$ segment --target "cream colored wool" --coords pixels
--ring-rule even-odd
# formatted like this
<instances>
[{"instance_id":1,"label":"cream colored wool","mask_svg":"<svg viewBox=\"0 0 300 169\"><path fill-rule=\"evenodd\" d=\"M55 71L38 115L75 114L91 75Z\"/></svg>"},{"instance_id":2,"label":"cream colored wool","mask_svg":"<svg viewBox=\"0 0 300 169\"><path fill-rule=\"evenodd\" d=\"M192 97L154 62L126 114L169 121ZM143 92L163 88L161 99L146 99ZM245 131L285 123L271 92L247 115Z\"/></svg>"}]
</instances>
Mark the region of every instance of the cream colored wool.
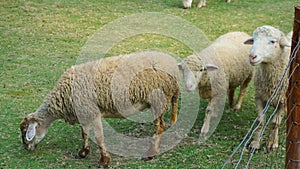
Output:
<instances>
[{"instance_id":1,"label":"cream colored wool","mask_svg":"<svg viewBox=\"0 0 300 169\"><path fill-rule=\"evenodd\" d=\"M253 37L245 41L245 44L251 44L253 45L249 53L249 60L255 67L254 85L255 91L255 98L256 110L258 114L260 124L256 131L255 135L250 145L250 148L255 149L260 149L260 139L265 122L266 115L264 115L265 111L264 110L268 102L272 106L276 108L271 123L269 139L267 147L268 151L276 150L279 146L279 127L283 117L286 113L286 104L287 76L282 79L285 70L288 64L289 60L290 51L291 33L286 36L279 30L271 26L263 26L255 29L253 33ZM282 80L283 80L282 86L278 88L278 92L273 99L273 94L278 84Z\"/></svg>"},{"instance_id":2,"label":"cream colored wool","mask_svg":"<svg viewBox=\"0 0 300 169\"><path fill-rule=\"evenodd\" d=\"M133 54L111 57L71 67L64 73L54 88L50 93L36 112L30 114L24 118L20 125L22 135L23 143L26 149L33 150L45 135L48 128L55 119L63 119L70 124L80 123L82 127L82 134L84 141L84 145L77 155L82 159L90 152L89 135L89 125L94 125L95 134L97 143L100 148L101 157L99 162L101 166L107 166L110 160L110 156L105 148L103 140L103 131L101 123L101 118L123 118L138 113L146 108L150 108L153 114L156 130L153 141L146 155L147 158L153 158L157 153L161 138L165 125L163 117L165 112L169 109L169 103L171 102L172 107L170 123L175 123L177 119L178 107L179 84L177 64L176 60L168 55L158 52L142 52ZM29 132L28 129L36 126L36 131Z\"/></svg>"},{"instance_id":3,"label":"cream colored wool","mask_svg":"<svg viewBox=\"0 0 300 169\"><path fill-rule=\"evenodd\" d=\"M248 59L248 54L250 47L243 44L244 40L250 37L248 34L241 32L231 32L219 37L216 41L196 55L191 55L184 59L182 63L184 64L183 69L188 69L192 71L194 75L199 71L204 70L201 78L197 85L200 98L206 99L210 99L210 102L207 107L206 112L206 118L203 126L201 130L201 135L207 135L210 128L210 124L209 120L211 116L217 117L220 112L219 108L226 95L229 94L229 102L233 107L233 98L234 92L237 87L240 87L240 95L236 105L234 107L235 111L236 110L240 109L242 102L243 97L250 82L253 76L253 67L249 64ZM207 72L206 64L211 64L215 65L219 67L219 69L211 72Z\"/></svg>"},{"instance_id":4,"label":"cream colored wool","mask_svg":"<svg viewBox=\"0 0 300 169\"><path fill-rule=\"evenodd\" d=\"M274 53L272 56L272 62L266 63L265 62L255 67L255 71L256 71L254 78L255 93L255 97L258 97L265 101L265 102L269 100L273 93L275 88L282 77L283 73L287 66L289 59L290 51L290 47L282 47L279 52ZM278 30L275 30L264 27L259 27L259 28L255 30L253 34L258 34L261 36L269 36L273 37L279 41L281 37L285 37L284 33ZM279 94L273 101L271 104L272 106L276 106L277 103L279 98ZM287 95L283 94L281 100L278 102L285 104L286 100L286 96ZM284 77L286 78L282 81L285 83L283 86L287 83L287 76ZM282 93L286 93L287 88L284 89L286 90Z\"/></svg>"}]
</instances>

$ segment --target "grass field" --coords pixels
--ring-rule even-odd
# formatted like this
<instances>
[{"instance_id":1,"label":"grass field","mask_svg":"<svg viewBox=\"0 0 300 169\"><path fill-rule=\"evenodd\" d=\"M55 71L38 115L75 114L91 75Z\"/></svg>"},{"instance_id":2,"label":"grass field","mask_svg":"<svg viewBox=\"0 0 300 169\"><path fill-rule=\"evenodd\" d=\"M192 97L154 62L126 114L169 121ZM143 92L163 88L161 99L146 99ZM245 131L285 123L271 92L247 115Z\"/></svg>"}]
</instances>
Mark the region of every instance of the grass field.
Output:
<instances>
[{"instance_id":1,"label":"grass field","mask_svg":"<svg viewBox=\"0 0 300 169\"><path fill-rule=\"evenodd\" d=\"M195 8L196 1L191 9L183 10L180 0L150 0L146 1L132 0L122 0L82 1L76 0L64 1L20 1L0 0L0 7L0 106L0 169L13 168L96 168L99 155L96 145L92 143L92 153L85 159L78 160L73 157L81 147L82 143L79 125L70 126L63 121L56 121L50 128L45 138L33 152L27 152L22 146L19 128L19 123L25 115L36 110L53 87L61 75L67 68L76 63L81 50L91 36L101 28L117 19L133 14L142 14L146 12L157 12L182 18L199 29L212 41L222 34L232 31L243 31L251 34L256 27L263 25L272 25L287 33L292 30L295 0L233 0L229 5L222 0L208 0L207 6L201 9ZM220 168L228 156L239 143L256 116L253 98L254 92L251 84L246 96L241 110L234 112L227 104L220 123L213 135L204 143L197 143L204 116L205 104L201 104L200 111L195 124L188 135L181 143L171 150L161 154L153 161L145 162L138 159L131 159L112 154L111 168ZM134 52L147 49L153 49L170 52L182 58L194 52L188 47L175 39L160 35L148 33L134 36L124 40L108 51L108 55L114 55ZM281 146L279 150L265 155L263 150L255 155L252 164L252 168L284 168L284 155L285 151L284 132L284 125L282 125ZM113 119L108 121L124 132L129 132L137 135L142 132L147 132L148 128L139 130L141 124L134 124L121 120ZM178 26L178 30L185 31L185 29ZM121 122L123 126L118 126Z\"/></svg>"}]
</instances>

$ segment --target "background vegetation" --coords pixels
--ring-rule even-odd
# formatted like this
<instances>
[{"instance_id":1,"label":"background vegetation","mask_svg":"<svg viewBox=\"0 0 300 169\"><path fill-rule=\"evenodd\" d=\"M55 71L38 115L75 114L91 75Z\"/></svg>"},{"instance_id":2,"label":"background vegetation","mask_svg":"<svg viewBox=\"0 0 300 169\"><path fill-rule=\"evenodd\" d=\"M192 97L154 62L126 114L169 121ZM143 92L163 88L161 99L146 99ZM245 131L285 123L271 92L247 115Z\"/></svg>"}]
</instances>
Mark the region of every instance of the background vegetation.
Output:
<instances>
[{"instance_id":1,"label":"background vegetation","mask_svg":"<svg viewBox=\"0 0 300 169\"><path fill-rule=\"evenodd\" d=\"M19 123L25 115L36 110L42 102L45 97L54 86L62 73L69 67L75 64L81 48L92 35L104 25L117 19L131 14L147 12L159 12L180 17L188 21L203 31L208 37L212 41L222 34L232 31L243 31L251 34L256 27L263 25L272 25L287 33L292 30L295 0L233 0L229 5L222 0L208 0L207 6L202 9L195 8L196 1L192 9L186 10L182 9L181 0L151 0L146 1L134 0L104 0L100 1L74 0L50 1L35 0L29 1L21 0L17 1L1 0L0 5L0 117L0 168L95 168L99 156L94 143L92 147L92 154L86 159L78 160L73 157L81 147L82 143L79 125L70 126L62 121L56 121L49 130L45 138L34 152L28 152L23 149L19 129ZM214 134L207 142L201 144L197 142L199 132L203 122L205 104L201 105L197 121L186 139L173 149L160 155L154 160L149 162L112 155L111 168L220 168L227 157L239 143L256 116L253 98L254 91L251 85L240 111L235 112L226 105L221 122ZM148 35L140 35L127 39L110 51L111 55L134 52L145 49L158 49L171 52L182 57L189 55L192 51L176 40L157 35L146 34ZM267 154L262 150L256 154L252 163L252 168L283 168L285 147L284 138L284 125L282 125L281 146L278 151ZM135 129L140 128L139 124L132 124L125 122L121 131L137 133L147 132L147 128L142 131ZM111 120L116 126L122 120Z\"/></svg>"}]
</instances>

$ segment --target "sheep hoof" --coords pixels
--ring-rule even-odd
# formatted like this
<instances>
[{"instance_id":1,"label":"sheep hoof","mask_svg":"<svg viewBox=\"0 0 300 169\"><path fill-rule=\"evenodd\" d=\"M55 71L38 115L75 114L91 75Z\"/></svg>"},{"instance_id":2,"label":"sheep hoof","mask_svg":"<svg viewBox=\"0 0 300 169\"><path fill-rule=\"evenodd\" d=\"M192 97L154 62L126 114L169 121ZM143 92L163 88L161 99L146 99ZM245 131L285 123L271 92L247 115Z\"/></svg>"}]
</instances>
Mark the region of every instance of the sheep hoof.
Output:
<instances>
[{"instance_id":1,"label":"sheep hoof","mask_svg":"<svg viewBox=\"0 0 300 169\"><path fill-rule=\"evenodd\" d=\"M249 151L250 153L253 149L258 150L260 149L260 142L258 141L252 141L249 147Z\"/></svg>"},{"instance_id":2,"label":"sheep hoof","mask_svg":"<svg viewBox=\"0 0 300 169\"><path fill-rule=\"evenodd\" d=\"M103 165L99 164L98 168L100 169L104 168L108 168L108 165Z\"/></svg>"},{"instance_id":3,"label":"sheep hoof","mask_svg":"<svg viewBox=\"0 0 300 169\"><path fill-rule=\"evenodd\" d=\"M88 149L82 148L75 157L77 159L81 159L86 157L90 152L90 150Z\"/></svg>"},{"instance_id":4,"label":"sheep hoof","mask_svg":"<svg viewBox=\"0 0 300 169\"><path fill-rule=\"evenodd\" d=\"M199 139L200 142L205 142L208 138L208 133L202 133L201 131Z\"/></svg>"},{"instance_id":5,"label":"sheep hoof","mask_svg":"<svg viewBox=\"0 0 300 169\"><path fill-rule=\"evenodd\" d=\"M76 159L81 159L81 157L77 154L73 157Z\"/></svg>"},{"instance_id":6,"label":"sheep hoof","mask_svg":"<svg viewBox=\"0 0 300 169\"><path fill-rule=\"evenodd\" d=\"M241 106L239 105L235 105L237 106L233 106L235 107L233 108L235 112L239 110L240 110Z\"/></svg>"},{"instance_id":7,"label":"sheep hoof","mask_svg":"<svg viewBox=\"0 0 300 169\"><path fill-rule=\"evenodd\" d=\"M208 125L204 125L201 130L200 135L201 137L206 138L208 135L209 130L206 126Z\"/></svg>"},{"instance_id":8,"label":"sheep hoof","mask_svg":"<svg viewBox=\"0 0 300 169\"><path fill-rule=\"evenodd\" d=\"M100 164L100 162L98 168L108 168L108 164Z\"/></svg>"},{"instance_id":9,"label":"sheep hoof","mask_svg":"<svg viewBox=\"0 0 300 169\"><path fill-rule=\"evenodd\" d=\"M154 156L151 156L147 157L143 157L142 160L145 161L149 161L154 159L156 157Z\"/></svg>"},{"instance_id":10,"label":"sheep hoof","mask_svg":"<svg viewBox=\"0 0 300 169\"><path fill-rule=\"evenodd\" d=\"M75 154L75 159L82 159L86 157L87 156L83 156L78 154L76 156Z\"/></svg>"},{"instance_id":11,"label":"sheep hoof","mask_svg":"<svg viewBox=\"0 0 300 169\"><path fill-rule=\"evenodd\" d=\"M276 144L272 141L269 141L267 148L267 151L270 152L274 151L278 149L278 144Z\"/></svg>"},{"instance_id":12,"label":"sheep hoof","mask_svg":"<svg viewBox=\"0 0 300 169\"><path fill-rule=\"evenodd\" d=\"M206 137L207 136L207 132L201 132L200 135L202 137Z\"/></svg>"},{"instance_id":13,"label":"sheep hoof","mask_svg":"<svg viewBox=\"0 0 300 169\"><path fill-rule=\"evenodd\" d=\"M157 153L157 150L155 150L154 146L151 146L149 149L142 158L143 161L148 161L152 160L156 157Z\"/></svg>"},{"instance_id":14,"label":"sheep hoof","mask_svg":"<svg viewBox=\"0 0 300 169\"><path fill-rule=\"evenodd\" d=\"M99 168L108 168L108 166L110 162L110 158L111 159L108 155L108 157L101 157L101 158L99 162Z\"/></svg>"},{"instance_id":15,"label":"sheep hoof","mask_svg":"<svg viewBox=\"0 0 300 169\"><path fill-rule=\"evenodd\" d=\"M200 2L197 6L197 8L200 8L206 6L206 5L207 4L203 3Z\"/></svg>"}]
</instances>

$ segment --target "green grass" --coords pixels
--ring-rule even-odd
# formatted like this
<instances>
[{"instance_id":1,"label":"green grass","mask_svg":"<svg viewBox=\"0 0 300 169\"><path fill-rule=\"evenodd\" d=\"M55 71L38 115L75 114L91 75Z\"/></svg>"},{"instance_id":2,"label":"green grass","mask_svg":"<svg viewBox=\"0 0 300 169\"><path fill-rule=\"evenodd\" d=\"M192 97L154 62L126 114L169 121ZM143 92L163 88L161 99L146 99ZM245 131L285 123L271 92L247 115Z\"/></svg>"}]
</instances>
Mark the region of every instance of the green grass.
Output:
<instances>
[{"instance_id":1,"label":"green grass","mask_svg":"<svg viewBox=\"0 0 300 169\"><path fill-rule=\"evenodd\" d=\"M232 31L244 31L250 34L257 27L263 25L272 25L279 28L286 33L292 30L295 0L233 0L229 5L221 0L209 0L203 9L196 9L194 1L194 7L183 11L180 0L153 0L149 1L129 0L123 0L81 1L77 0L67 1L14 1L0 0L0 123L0 168L95 168L99 155L94 144L92 144L92 152L87 159L78 160L73 157L82 146L80 130L78 125L70 126L62 121L55 122L49 130L45 138L34 152L26 152L22 146L19 129L19 123L25 115L36 110L46 96L55 85L62 73L69 67L75 64L82 48L88 39L102 27L115 20L132 14L148 12L159 12L180 17L194 25L205 33L208 38L212 41L222 34ZM226 105L222 119L213 136L206 142L201 144L197 142L204 115L203 111L201 111L193 128L186 139L173 149L160 155L154 160L149 162L112 155L111 168L220 168L226 158L239 143L256 116L253 98L254 93L252 85L246 96L241 111L235 112ZM155 49L172 53L180 57L184 57L193 53L187 46L176 40L165 36L154 34L143 34L126 39L110 50L107 55L114 55L133 52L146 49ZM253 168L282 168L284 159L284 125L282 125L281 146L279 151L266 155L262 152L255 155L252 165ZM111 123L124 132L146 133L151 130L151 126L136 130L141 124L133 124L112 118ZM202 105L199 110L204 110L206 106Z\"/></svg>"}]
</instances>

